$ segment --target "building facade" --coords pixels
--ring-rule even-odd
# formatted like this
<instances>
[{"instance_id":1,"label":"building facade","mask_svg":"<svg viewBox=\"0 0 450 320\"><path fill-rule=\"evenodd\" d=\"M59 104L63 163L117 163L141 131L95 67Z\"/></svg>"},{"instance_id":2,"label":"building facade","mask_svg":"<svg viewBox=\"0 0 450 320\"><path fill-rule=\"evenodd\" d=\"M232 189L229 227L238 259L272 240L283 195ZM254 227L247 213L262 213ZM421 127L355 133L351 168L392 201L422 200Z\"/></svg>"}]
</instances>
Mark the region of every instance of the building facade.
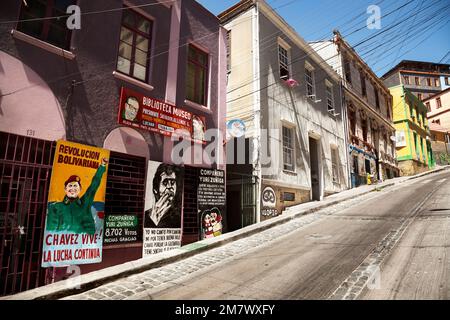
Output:
<instances>
[{"instance_id":1,"label":"building facade","mask_svg":"<svg viewBox=\"0 0 450 320\"><path fill-rule=\"evenodd\" d=\"M433 152L433 157L437 165L446 165L450 164L450 131L447 129L435 123L430 123L431 144Z\"/></svg>"},{"instance_id":2,"label":"building facade","mask_svg":"<svg viewBox=\"0 0 450 320\"><path fill-rule=\"evenodd\" d=\"M434 95L429 97L423 101L428 111L427 115L430 126L431 138L432 142L433 156L437 164L445 165L450 163L450 142L449 138L450 126L450 86L448 88Z\"/></svg>"},{"instance_id":3,"label":"building facade","mask_svg":"<svg viewBox=\"0 0 450 320\"><path fill-rule=\"evenodd\" d=\"M395 130L392 117L392 98L387 88L383 83L343 38L338 31L334 31L334 40L315 42L311 44L314 48L341 77L344 95L344 111L348 120L347 124L348 154L351 183L351 187L357 187L364 184L371 183L375 180L381 181L398 175L398 169L395 150Z\"/></svg>"},{"instance_id":4,"label":"building facade","mask_svg":"<svg viewBox=\"0 0 450 320\"><path fill-rule=\"evenodd\" d=\"M230 128L227 146L228 164L227 196L229 211L234 202L234 211L244 215L235 217L237 227L267 219L280 214L287 207L307 201L318 200L347 188L347 177L344 130L341 106L341 94L339 77L307 43L264 1L247 0L240 2L219 15L224 27L228 30L229 52L229 65L227 99L227 120ZM247 194L249 184L253 186Z\"/></svg>"},{"instance_id":5,"label":"building facade","mask_svg":"<svg viewBox=\"0 0 450 320\"><path fill-rule=\"evenodd\" d=\"M412 93L420 100L423 100L449 87L450 85L450 64L443 64L427 62L403 60L397 65L386 73L381 78L385 83L387 87L402 85Z\"/></svg>"},{"instance_id":6,"label":"building facade","mask_svg":"<svg viewBox=\"0 0 450 320\"><path fill-rule=\"evenodd\" d=\"M449 130L450 130L450 88L442 91L424 100L423 101L427 109L427 116L430 123L435 123Z\"/></svg>"},{"instance_id":7,"label":"building facade","mask_svg":"<svg viewBox=\"0 0 450 320\"><path fill-rule=\"evenodd\" d=\"M391 87L390 91L393 97L394 113L394 120L397 138L396 147L400 170L402 176L408 176L427 171L434 166L433 153L430 138L430 130L428 121L426 115L427 110L424 104L414 95L402 85L399 86Z\"/></svg>"},{"instance_id":8,"label":"building facade","mask_svg":"<svg viewBox=\"0 0 450 320\"><path fill-rule=\"evenodd\" d=\"M131 242L121 238L117 243L103 243L103 259L101 263L81 265L80 272L84 273L141 258L143 254L143 225L152 191L149 186L151 162L182 167L184 179L179 186L181 204L181 243L186 244L201 239L197 196L202 169L225 169L223 140L205 138L205 130L225 131L226 93L226 33L215 16L194 0L160 1L129 0L71 1L30 0L25 1L5 0L0 6L0 20L12 22L0 24L0 111L0 169L1 173L0 224L1 247L0 252L0 295L10 294L40 286L67 277L65 268L41 268L42 244L49 184L57 139L111 150L106 189L105 216L128 215L136 217L136 236ZM180 127L187 128L189 146L196 146L197 162L184 157L180 163L174 160L173 154L180 141L173 138L175 130ZM48 17L64 16L68 5L79 5L81 28L68 28L65 16L54 20ZM203 155L207 147L215 147L215 159ZM127 118L140 111L138 125ZM150 107L159 108L160 112L150 111Z\"/></svg>"}]
</instances>

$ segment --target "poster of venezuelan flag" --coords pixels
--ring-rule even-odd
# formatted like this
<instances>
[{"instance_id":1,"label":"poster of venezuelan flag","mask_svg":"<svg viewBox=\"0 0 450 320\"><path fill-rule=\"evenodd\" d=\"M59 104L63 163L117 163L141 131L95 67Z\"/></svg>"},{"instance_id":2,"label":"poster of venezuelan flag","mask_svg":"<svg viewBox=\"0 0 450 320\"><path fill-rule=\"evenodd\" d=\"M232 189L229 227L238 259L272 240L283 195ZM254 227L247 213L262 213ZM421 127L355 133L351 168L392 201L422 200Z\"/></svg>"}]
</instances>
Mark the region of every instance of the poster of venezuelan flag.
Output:
<instances>
[{"instance_id":1,"label":"poster of venezuelan flag","mask_svg":"<svg viewBox=\"0 0 450 320\"><path fill-rule=\"evenodd\" d=\"M57 142L50 184L43 246L42 267L62 267L73 265L100 263L102 259L102 252L104 221L104 212L108 164L110 152L108 150L60 140Z\"/></svg>"}]
</instances>

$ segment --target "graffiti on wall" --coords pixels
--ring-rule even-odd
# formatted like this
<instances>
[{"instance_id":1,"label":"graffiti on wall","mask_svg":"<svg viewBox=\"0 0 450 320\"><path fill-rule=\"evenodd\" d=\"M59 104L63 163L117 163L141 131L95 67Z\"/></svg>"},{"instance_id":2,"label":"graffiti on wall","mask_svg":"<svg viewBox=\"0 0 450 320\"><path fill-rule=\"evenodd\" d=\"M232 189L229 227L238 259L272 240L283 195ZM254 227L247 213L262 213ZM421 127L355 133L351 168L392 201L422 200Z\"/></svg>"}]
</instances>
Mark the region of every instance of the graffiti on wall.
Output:
<instances>
[{"instance_id":1,"label":"graffiti on wall","mask_svg":"<svg viewBox=\"0 0 450 320\"><path fill-rule=\"evenodd\" d=\"M262 197L261 202L261 214L262 218L266 218L278 216L279 213L276 207L277 205L277 198L275 190L270 186L266 186L263 190L261 197Z\"/></svg>"}]
</instances>

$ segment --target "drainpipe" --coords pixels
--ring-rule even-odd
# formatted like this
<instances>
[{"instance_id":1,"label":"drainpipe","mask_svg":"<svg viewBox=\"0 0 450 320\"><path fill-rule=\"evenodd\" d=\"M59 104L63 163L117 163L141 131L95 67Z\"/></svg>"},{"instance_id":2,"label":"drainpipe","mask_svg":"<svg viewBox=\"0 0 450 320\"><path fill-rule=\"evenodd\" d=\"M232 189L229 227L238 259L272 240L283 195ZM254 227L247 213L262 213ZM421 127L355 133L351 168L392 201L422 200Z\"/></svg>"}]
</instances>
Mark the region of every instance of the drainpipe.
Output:
<instances>
[{"instance_id":1,"label":"drainpipe","mask_svg":"<svg viewBox=\"0 0 450 320\"><path fill-rule=\"evenodd\" d=\"M256 0L252 21L252 33L254 38L253 43L253 88L254 96L253 94L254 122L254 131L253 144L254 148L252 157L255 162L253 166L253 175L257 176L256 189L256 223L261 222L260 216L261 204L262 180L261 160L260 156L261 146L260 147L261 128L260 124L261 117L260 86L260 64L259 55L259 6Z\"/></svg>"}]
</instances>

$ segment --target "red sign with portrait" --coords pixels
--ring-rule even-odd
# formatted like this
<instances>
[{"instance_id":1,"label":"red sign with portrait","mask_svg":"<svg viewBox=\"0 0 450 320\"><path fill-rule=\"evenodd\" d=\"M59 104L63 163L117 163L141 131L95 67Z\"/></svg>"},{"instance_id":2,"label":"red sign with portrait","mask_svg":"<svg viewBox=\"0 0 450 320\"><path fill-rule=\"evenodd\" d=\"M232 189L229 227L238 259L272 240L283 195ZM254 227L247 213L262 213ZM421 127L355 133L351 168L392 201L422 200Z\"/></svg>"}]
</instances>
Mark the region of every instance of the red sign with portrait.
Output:
<instances>
[{"instance_id":1,"label":"red sign with portrait","mask_svg":"<svg viewBox=\"0 0 450 320\"><path fill-rule=\"evenodd\" d=\"M127 88L122 88L121 93L118 121L120 124L135 128L157 133L167 136L172 136L177 129L187 130L191 137L193 132L193 114L168 103L149 97L143 95Z\"/></svg>"}]
</instances>

